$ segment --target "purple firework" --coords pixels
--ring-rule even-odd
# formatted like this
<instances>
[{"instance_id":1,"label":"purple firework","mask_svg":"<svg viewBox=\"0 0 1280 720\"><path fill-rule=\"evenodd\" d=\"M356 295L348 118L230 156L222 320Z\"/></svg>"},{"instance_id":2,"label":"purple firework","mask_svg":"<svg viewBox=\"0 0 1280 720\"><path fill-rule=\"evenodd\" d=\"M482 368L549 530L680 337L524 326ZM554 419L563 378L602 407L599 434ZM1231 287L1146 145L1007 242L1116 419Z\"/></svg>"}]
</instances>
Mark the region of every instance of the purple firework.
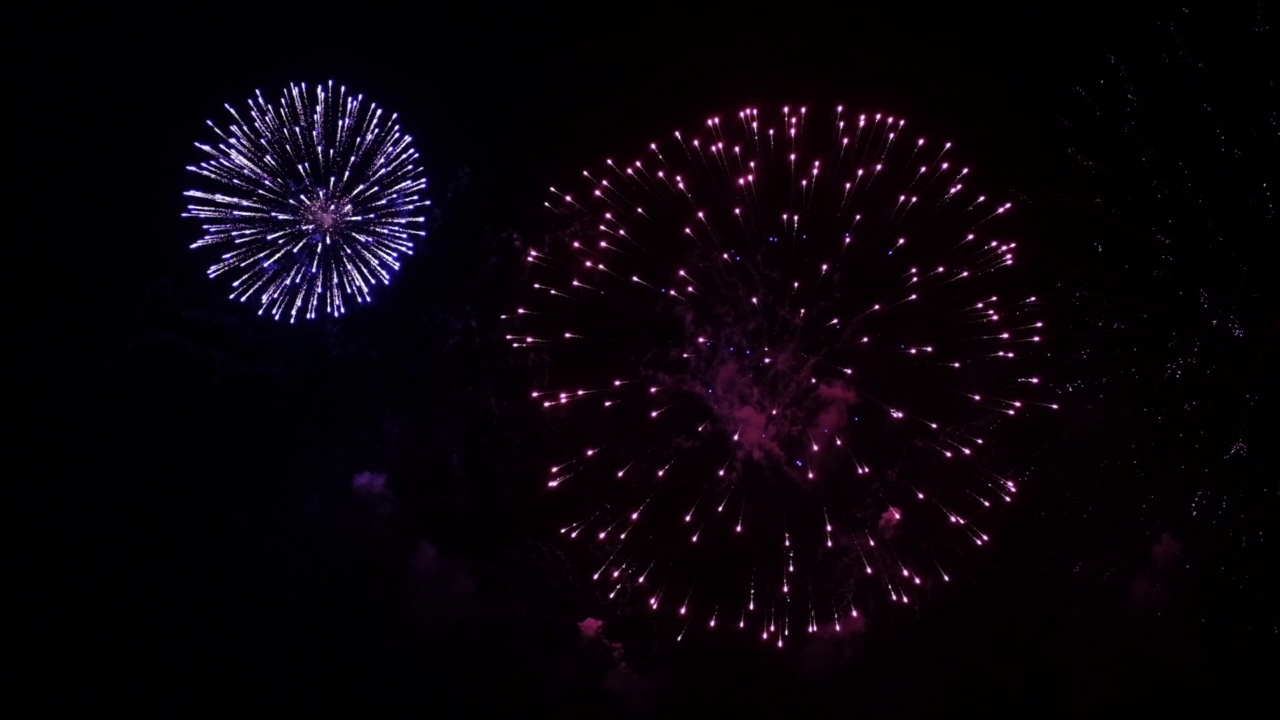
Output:
<instances>
[{"instance_id":1,"label":"purple firework","mask_svg":"<svg viewBox=\"0 0 1280 720\"><path fill-rule=\"evenodd\" d=\"M970 169L954 158L951 143L909 134L901 117L791 107L766 114L750 108L727 122L712 117L698 133L678 132L637 159L586 172L579 192L552 189L551 207L568 229L528 252L529 292L525 303L504 317L510 345L528 354L542 377L532 394L550 423L547 487L570 508L560 533L590 543L594 576L609 599L638 598L650 607L674 609L680 638L690 626L736 626L778 645L793 631L846 630L875 604L909 605L945 580L960 555L987 544L983 513L1012 499L1017 488L997 425L1055 407L1033 369L1043 357L1041 303L1014 265L1017 231L1008 221L1012 204L977 189Z\"/></svg>"},{"instance_id":2,"label":"purple firework","mask_svg":"<svg viewBox=\"0 0 1280 720\"><path fill-rule=\"evenodd\" d=\"M224 129L208 121L219 142L196 144L209 158L187 169L218 186L218 191L190 190L184 194L193 200L184 216L201 219L205 235L191 247L214 246L225 251L207 272L211 277L230 272L235 276L231 298L245 302L252 298L275 319L315 318L317 308L334 317L345 312L344 296L367 302L376 283L388 284L402 254L411 254L415 239L425 236L423 208L431 203L420 196L426 187L411 138L397 125L397 116L331 82L309 89L306 84L288 86L277 104L268 103L259 90L243 113L227 105L234 122Z\"/></svg>"}]
</instances>

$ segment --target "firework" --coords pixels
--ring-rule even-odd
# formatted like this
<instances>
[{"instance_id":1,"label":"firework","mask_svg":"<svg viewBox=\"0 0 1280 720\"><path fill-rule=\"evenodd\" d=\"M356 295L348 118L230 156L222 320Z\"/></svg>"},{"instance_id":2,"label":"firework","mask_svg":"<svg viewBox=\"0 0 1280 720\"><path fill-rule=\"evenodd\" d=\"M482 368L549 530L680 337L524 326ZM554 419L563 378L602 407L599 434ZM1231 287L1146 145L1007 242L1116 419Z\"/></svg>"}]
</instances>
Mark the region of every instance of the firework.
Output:
<instances>
[{"instance_id":1,"label":"firework","mask_svg":"<svg viewBox=\"0 0 1280 720\"><path fill-rule=\"evenodd\" d=\"M545 485L573 510L560 532L596 549L592 576L610 599L632 598L675 613L678 638L694 628L734 627L781 646L789 634L847 629L877 604L911 605L949 577L962 546L976 549L991 541L981 522L985 510L1013 499L1016 480L993 469L1000 441L992 426L1054 405L1041 401L1045 388L1031 371L1045 330L1037 299L1013 270L1016 241L1003 229L1012 204L972 188L973 173L954 156L951 144L911 133L901 117L792 107L768 113L750 109L651 145L641 159L585 172L581 193L554 188L548 205L570 228L527 256L531 289L525 304L508 315L510 345L532 355L545 377L532 394L553 427L548 452L556 453Z\"/></svg>"},{"instance_id":2,"label":"firework","mask_svg":"<svg viewBox=\"0 0 1280 720\"><path fill-rule=\"evenodd\" d=\"M187 169L219 186L219 191L190 190L184 194L193 200L184 216L203 220L204 237L191 246L223 248L223 254L207 271L211 277L229 273L235 276L231 298L245 302L255 297L261 311L277 319L315 318L317 308L334 317L343 314L346 295L367 302L376 283L388 284L402 254L412 254L414 239L424 236L422 211L430 202L420 197L426 186L410 136L397 126L397 116L331 82L309 89L306 84L288 86L278 104L269 104L259 91L243 113L227 105L234 122L224 130L210 121L218 144L195 144L210 158Z\"/></svg>"},{"instance_id":3,"label":"firework","mask_svg":"<svg viewBox=\"0 0 1280 720\"><path fill-rule=\"evenodd\" d=\"M1086 174L1081 204L1103 209L1119 229L1111 242L1096 241L1098 256L1108 258L1108 273L1093 285L1100 307L1092 319L1096 329L1086 350L1110 372L1093 373L1077 390L1118 405L1142 405L1155 421L1126 449L1127 457L1115 464L1131 468L1125 482L1143 518L1201 533L1199 551L1213 556L1215 562L1196 567L1203 584L1237 607L1232 620L1251 621L1265 602L1256 568L1263 567L1273 483L1256 453L1270 424L1267 382L1275 366L1275 313L1269 305L1272 248L1260 238L1277 237L1275 157L1280 150L1280 112L1274 68L1275 31L1269 6L1224 4L1179 9L1135 32L1097 75L1076 88L1081 102L1070 109L1071 152ZM1164 505L1185 508L1170 517ZM1128 271L1115 267L1121 257Z\"/></svg>"}]
</instances>

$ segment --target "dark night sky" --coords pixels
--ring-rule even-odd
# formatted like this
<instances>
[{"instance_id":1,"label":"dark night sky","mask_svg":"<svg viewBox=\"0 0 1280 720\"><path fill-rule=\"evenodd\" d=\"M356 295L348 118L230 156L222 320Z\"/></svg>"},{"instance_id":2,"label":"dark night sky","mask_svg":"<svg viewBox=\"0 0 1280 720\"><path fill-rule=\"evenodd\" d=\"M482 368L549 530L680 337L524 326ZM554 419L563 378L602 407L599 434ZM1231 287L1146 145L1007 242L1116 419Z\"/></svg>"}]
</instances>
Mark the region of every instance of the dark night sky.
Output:
<instances>
[{"instance_id":1,"label":"dark night sky","mask_svg":"<svg viewBox=\"0 0 1280 720\"><path fill-rule=\"evenodd\" d=\"M1179 81L1152 83L1136 107L1160 120L1146 137L1186 150L1193 208L1151 190L1163 177L1102 141L1091 145L1112 176L1104 183L1071 158L1082 136L1140 121L1130 114L1092 116L1073 88L1106 78L1111 53L1158 76L1168 64L1154 15L1113 15L1106 6L1047 9L854 10L776 7L552 13L499 8L322 11L209 8L30 22L32 36L49 38L25 70L58 142L38 166L73 203L39 230L57 245L58 287L32 283L60 317L32 355L50 378L35 441L43 447L21 548L44 638L36 667L58 678L60 700L132 707L146 715L337 712L342 715L411 717L442 713L552 713L587 717L666 716L758 708L879 713L935 710L1060 713L1172 710L1192 701L1223 710L1261 698L1261 677L1274 676L1277 623L1267 542L1275 507L1274 453L1263 436L1275 362L1274 294L1257 273L1276 218L1238 200L1274 174L1246 156L1275 145L1275 89L1237 54L1250 14L1217 8L1183 23L1216 75L1208 87L1228 125L1259 120L1239 165L1215 163L1213 133L1178 115ZM493 318L510 304L522 233L536 233L544 187L679 124L748 103L836 101L899 112L948 129L1000 184L1025 194L1036 211L1038 269L1063 296L1060 377L1071 409L1026 452L1042 477L999 528L1003 542L946 597L851 640L779 654L707 640L676 649L655 637L623 638L623 661L576 629L586 617L613 618L560 553L540 512L522 370L499 343ZM198 229L180 219L194 142L223 105L294 81L334 78L400 113L423 155L437 209L431 237L372 306L302 327L274 324L229 301L188 247ZM383 494L356 493L351 478L366 470L388 476Z\"/></svg>"}]
</instances>

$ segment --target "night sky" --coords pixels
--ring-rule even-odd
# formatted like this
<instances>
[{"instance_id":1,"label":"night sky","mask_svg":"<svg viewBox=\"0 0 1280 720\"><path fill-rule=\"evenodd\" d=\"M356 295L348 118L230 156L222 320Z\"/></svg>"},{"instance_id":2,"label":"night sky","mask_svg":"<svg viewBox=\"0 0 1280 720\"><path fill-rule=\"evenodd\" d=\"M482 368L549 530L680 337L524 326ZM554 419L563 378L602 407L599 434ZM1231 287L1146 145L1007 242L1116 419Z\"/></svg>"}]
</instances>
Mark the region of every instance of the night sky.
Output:
<instances>
[{"instance_id":1,"label":"night sky","mask_svg":"<svg viewBox=\"0 0 1280 720\"><path fill-rule=\"evenodd\" d=\"M25 72L49 148L32 177L51 177L42 202L60 198L23 244L46 244L41 272L20 280L57 319L35 323L40 407L27 431L43 457L21 486L32 493L17 546L42 638L34 667L61 688L45 702L127 707L145 716L332 713L358 717L492 716L663 717L747 712L917 715L928 711L1065 714L1238 708L1259 702L1276 666L1277 620L1273 555L1277 484L1268 417L1275 398L1276 302L1268 271L1275 237L1277 131L1273 18L1253 7L1211 6L1115 15L1108 6L1042 9L899 11L781 6L550 12L495 7L271 11L222 7L30 23L48 42ZM524 250L547 232L546 189L680 127L748 105L836 104L895 113L946 131L999 189L1023 205L1019 258L1053 299L1046 370L1062 412L1022 433L1006 459L1028 473L1016 504L986 527L998 539L927 603L869 618L865 631L773 648L723 634L674 639L668 626L645 619L643 603L608 603L561 539L546 485L545 426L527 398L535 372L503 342L498 316L520 301ZM180 218L206 124L253 94L333 78L396 112L421 152L433 202L428 236L388 286L338 320L278 323L226 298L226 283L205 278L209 258L189 250L199 224Z\"/></svg>"}]
</instances>

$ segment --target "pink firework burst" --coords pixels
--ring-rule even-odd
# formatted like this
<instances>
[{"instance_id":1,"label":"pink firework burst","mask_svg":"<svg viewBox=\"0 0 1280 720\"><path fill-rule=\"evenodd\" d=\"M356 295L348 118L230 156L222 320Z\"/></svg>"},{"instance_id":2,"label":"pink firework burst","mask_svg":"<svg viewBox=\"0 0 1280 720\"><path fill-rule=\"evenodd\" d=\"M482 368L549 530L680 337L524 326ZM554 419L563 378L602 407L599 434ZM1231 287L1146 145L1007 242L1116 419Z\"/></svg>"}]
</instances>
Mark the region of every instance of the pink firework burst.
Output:
<instances>
[{"instance_id":1,"label":"pink firework burst","mask_svg":"<svg viewBox=\"0 0 1280 720\"><path fill-rule=\"evenodd\" d=\"M795 633L847 631L875 606L912 605L943 582L960 557L992 541L982 522L989 510L1012 501L1017 488L1003 464L1001 425L1055 406L1035 373L1045 330L1036 294L1016 270L1017 232L1008 222L1013 204L985 191L947 142L911 132L906 120L884 114L786 107L769 112L749 109L651 144L638 158L585 171L577 189L553 188L548 205L565 227L527 255L529 294L504 320L511 346L530 355L543 380L530 394L549 424L547 492L569 512L560 534L589 545L593 576L605 597L673 613L676 638L696 629L734 628L781 647Z\"/></svg>"}]
</instances>

